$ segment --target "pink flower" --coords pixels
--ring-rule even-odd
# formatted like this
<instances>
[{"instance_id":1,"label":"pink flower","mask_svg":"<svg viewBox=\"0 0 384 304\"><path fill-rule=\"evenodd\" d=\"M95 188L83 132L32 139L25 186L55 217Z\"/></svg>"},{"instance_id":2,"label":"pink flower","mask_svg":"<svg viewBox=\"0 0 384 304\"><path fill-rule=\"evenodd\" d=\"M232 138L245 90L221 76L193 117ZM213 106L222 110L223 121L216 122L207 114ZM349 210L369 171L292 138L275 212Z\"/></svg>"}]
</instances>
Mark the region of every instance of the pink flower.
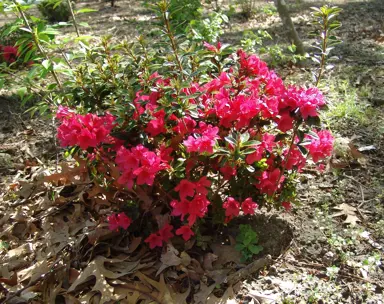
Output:
<instances>
[{"instance_id":1,"label":"pink flower","mask_svg":"<svg viewBox=\"0 0 384 304\"><path fill-rule=\"evenodd\" d=\"M311 88L307 89L294 87L295 86L289 86L284 96L283 101L280 106L280 108L288 108L289 112L299 108L302 118L306 119L310 116L318 116L317 112L319 108L325 104L324 98L320 91L316 88Z\"/></svg>"},{"instance_id":2,"label":"pink flower","mask_svg":"<svg viewBox=\"0 0 384 304\"><path fill-rule=\"evenodd\" d=\"M288 170L294 169L292 168L296 167L300 172L303 167L304 167L306 163L306 159L300 151L298 147L295 145L293 145L290 152L289 159L284 159L285 167ZM286 157L287 157L289 149L288 149L284 151L283 155Z\"/></svg>"},{"instance_id":3,"label":"pink flower","mask_svg":"<svg viewBox=\"0 0 384 304\"><path fill-rule=\"evenodd\" d=\"M329 156L331 156L333 149L333 145L334 139L330 132L326 130L323 130L318 132L314 131L314 133L316 133L318 137L317 139L315 138L311 135L306 135L305 138L311 140L310 144L306 146L312 158L315 163L322 159L324 159Z\"/></svg>"},{"instance_id":4,"label":"pink flower","mask_svg":"<svg viewBox=\"0 0 384 304\"><path fill-rule=\"evenodd\" d=\"M150 248L150 249L154 249L156 247L162 247L163 240L161 236L157 234L153 233L144 241L144 242L148 243Z\"/></svg>"},{"instance_id":5,"label":"pink flower","mask_svg":"<svg viewBox=\"0 0 384 304\"><path fill-rule=\"evenodd\" d=\"M120 227L126 230L130 225L132 222L132 220L123 212L121 213L116 215L116 214L111 215L107 217L109 224L109 229L112 231L118 230L119 226Z\"/></svg>"},{"instance_id":6,"label":"pink flower","mask_svg":"<svg viewBox=\"0 0 384 304\"><path fill-rule=\"evenodd\" d=\"M195 182L196 192L197 193L203 195L207 195L208 193L208 189L206 188L210 188L211 184L211 181L208 180L206 176L203 176L199 181Z\"/></svg>"},{"instance_id":7,"label":"pink flower","mask_svg":"<svg viewBox=\"0 0 384 304\"><path fill-rule=\"evenodd\" d=\"M175 191L179 192L179 197L180 195L181 200L185 200L187 196L189 197L193 197L195 192L195 184L185 179L182 179L179 184L175 189Z\"/></svg>"},{"instance_id":8,"label":"pink flower","mask_svg":"<svg viewBox=\"0 0 384 304\"><path fill-rule=\"evenodd\" d=\"M218 42L216 47L206 42L203 42L204 47L208 50L212 52L218 53L220 51L221 47L221 43L219 42Z\"/></svg>"},{"instance_id":9,"label":"pink flower","mask_svg":"<svg viewBox=\"0 0 384 304\"><path fill-rule=\"evenodd\" d=\"M123 212L117 215L117 222L120 227L126 230L131 224L132 222L132 220Z\"/></svg>"},{"instance_id":10,"label":"pink flower","mask_svg":"<svg viewBox=\"0 0 384 304\"><path fill-rule=\"evenodd\" d=\"M203 153L205 152L211 154L213 153L213 148L216 143L217 135L219 131L219 127L214 127L211 125L207 125L201 121L199 125L200 129L195 131L202 133L201 136L195 138L189 135L188 139L183 142L187 149L187 152L196 152Z\"/></svg>"},{"instance_id":11,"label":"pink flower","mask_svg":"<svg viewBox=\"0 0 384 304\"><path fill-rule=\"evenodd\" d=\"M230 164L226 163L223 167L220 168L220 172L223 174L223 178L226 180L230 180L233 175L234 177L237 173L236 167L231 167Z\"/></svg>"},{"instance_id":12,"label":"pink flower","mask_svg":"<svg viewBox=\"0 0 384 304\"><path fill-rule=\"evenodd\" d=\"M292 129L293 127L293 119L287 111L283 111L281 115L280 114L280 119L277 120L278 126L279 129L283 132L287 132L287 131Z\"/></svg>"},{"instance_id":13,"label":"pink flower","mask_svg":"<svg viewBox=\"0 0 384 304\"><path fill-rule=\"evenodd\" d=\"M165 122L164 117L165 119L165 114L164 110L161 110L157 112L153 115L157 118L152 120L147 124L147 126L145 130L150 136L154 137L160 134L162 134L166 133Z\"/></svg>"},{"instance_id":14,"label":"pink flower","mask_svg":"<svg viewBox=\"0 0 384 304\"><path fill-rule=\"evenodd\" d=\"M189 210L189 202L185 200L184 200L180 202L176 200L172 200L170 204L173 209L171 215L174 216L181 216L181 220L184 220L185 216L188 214Z\"/></svg>"},{"instance_id":15,"label":"pink flower","mask_svg":"<svg viewBox=\"0 0 384 304\"><path fill-rule=\"evenodd\" d=\"M258 178L259 180L259 184L254 185L259 189L261 193L265 193L270 196L276 191L277 191L281 184L284 180L284 175L283 177L282 175L280 179L281 172L279 169L276 168L270 171L264 171L260 177Z\"/></svg>"},{"instance_id":16,"label":"pink flower","mask_svg":"<svg viewBox=\"0 0 384 304\"><path fill-rule=\"evenodd\" d=\"M240 73L246 76L267 76L269 72L267 65L264 61L260 60L256 55L248 55L242 50L238 50L237 53L240 58L239 57L240 69Z\"/></svg>"},{"instance_id":17,"label":"pink flower","mask_svg":"<svg viewBox=\"0 0 384 304\"><path fill-rule=\"evenodd\" d=\"M252 201L252 198L246 198L248 199L244 200L241 206L242 212L243 210L244 215L253 215L255 213L255 209L259 208L258 207L258 204Z\"/></svg>"},{"instance_id":18,"label":"pink flower","mask_svg":"<svg viewBox=\"0 0 384 304\"><path fill-rule=\"evenodd\" d=\"M117 220L116 214L112 214L114 215L111 215L107 217L109 225L109 230L114 231L118 230L119 226L119 224Z\"/></svg>"},{"instance_id":19,"label":"pink flower","mask_svg":"<svg viewBox=\"0 0 384 304\"><path fill-rule=\"evenodd\" d=\"M189 203L188 208L189 217L188 218L189 226L192 226L195 222L197 218L203 218L208 211L208 206L210 203L206 197L205 195L197 194L191 202Z\"/></svg>"},{"instance_id":20,"label":"pink flower","mask_svg":"<svg viewBox=\"0 0 384 304\"><path fill-rule=\"evenodd\" d=\"M168 223L166 223L158 232L158 233L164 242L168 242L170 238L171 238L175 235L172 232L172 231L174 227Z\"/></svg>"},{"instance_id":21,"label":"pink flower","mask_svg":"<svg viewBox=\"0 0 384 304\"><path fill-rule=\"evenodd\" d=\"M8 63L12 63L16 61L19 55L18 48L13 46L6 46L2 47L2 53L4 60Z\"/></svg>"},{"instance_id":22,"label":"pink flower","mask_svg":"<svg viewBox=\"0 0 384 304\"><path fill-rule=\"evenodd\" d=\"M232 197L228 197L226 201L223 203L223 207L225 210L226 222L228 222L234 217L238 216L240 211L240 203L237 201Z\"/></svg>"},{"instance_id":23,"label":"pink flower","mask_svg":"<svg viewBox=\"0 0 384 304\"><path fill-rule=\"evenodd\" d=\"M188 241L194 234L194 233L189 226L185 225L187 226L183 226L176 230L176 235L182 235L183 239L186 241Z\"/></svg>"},{"instance_id":24,"label":"pink flower","mask_svg":"<svg viewBox=\"0 0 384 304\"><path fill-rule=\"evenodd\" d=\"M58 128L58 136L61 146L80 146L84 151L90 147L94 148L105 142L109 142L108 138L109 134L115 125L115 117L108 113L105 115L100 117L94 114L79 115L71 112L65 108L59 107L57 117L61 120L61 124Z\"/></svg>"},{"instance_id":25,"label":"pink flower","mask_svg":"<svg viewBox=\"0 0 384 304\"><path fill-rule=\"evenodd\" d=\"M260 161L263 157L264 151L272 152L273 147L276 145L275 140L275 136L267 133L265 133L262 138L262 142L259 144L252 147L256 149L256 151L250 154L246 157L246 161L248 164L252 164L257 161Z\"/></svg>"},{"instance_id":26,"label":"pink flower","mask_svg":"<svg viewBox=\"0 0 384 304\"><path fill-rule=\"evenodd\" d=\"M287 212L291 211L292 207L291 203L289 202L283 202L282 205Z\"/></svg>"},{"instance_id":27,"label":"pink flower","mask_svg":"<svg viewBox=\"0 0 384 304\"><path fill-rule=\"evenodd\" d=\"M173 131L182 136L192 133L197 124L195 120L194 120L189 116L184 116L186 117L177 120L178 122L177 127L176 125L173 129Z\"/></svg>"}]
</instances>

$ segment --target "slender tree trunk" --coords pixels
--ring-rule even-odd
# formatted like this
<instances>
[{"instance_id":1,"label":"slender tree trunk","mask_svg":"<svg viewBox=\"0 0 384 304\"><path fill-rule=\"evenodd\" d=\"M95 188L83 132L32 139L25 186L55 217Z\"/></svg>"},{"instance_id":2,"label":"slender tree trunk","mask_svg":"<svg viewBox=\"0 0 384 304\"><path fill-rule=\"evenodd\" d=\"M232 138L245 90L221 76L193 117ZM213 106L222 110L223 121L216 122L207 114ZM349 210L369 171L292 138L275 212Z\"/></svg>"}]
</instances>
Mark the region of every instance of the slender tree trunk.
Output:
<instances>
[{"instance_id":1,"label":"slender tree trunk","mask_svg":"<svg viewBox=\"0 0 384 304\"><path fill-rule=\"evenodd\" d=\"M297 53L304 56L305 52L303 44L299 37L297 32L291 19L287 4L286 4L285 0L274 0L278 12L284 26L288 32L289 40L290 38L291 42L295 44L296 48L296 53Z\"/></svg>"}]
</instances>

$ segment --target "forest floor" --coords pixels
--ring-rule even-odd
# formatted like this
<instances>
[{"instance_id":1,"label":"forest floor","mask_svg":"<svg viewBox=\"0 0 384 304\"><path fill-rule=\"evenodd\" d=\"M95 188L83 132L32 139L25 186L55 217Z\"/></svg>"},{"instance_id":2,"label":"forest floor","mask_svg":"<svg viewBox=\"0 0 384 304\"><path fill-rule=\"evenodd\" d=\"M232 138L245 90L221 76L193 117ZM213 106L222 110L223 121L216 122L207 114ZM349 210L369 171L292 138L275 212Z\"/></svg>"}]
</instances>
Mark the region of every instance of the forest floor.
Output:
<instances>
[{"instance_id":1,"label":"forest floor","mask_svg":"<svg viewBox=\"0 0 384 304\"><path fill-rule=\"evenodd\" d=\"M7 303L78 303L79 299L85 303L97 303L97 299L112 300L120 294L120 303L134 303L139 299L156 302L156 297L169 293L164 302L226 303L383 303L384 293L384 8L382 0L362 1L331 1L343 9L339 19L343 25L337 33L343 42L332 53L339 57L333 70L326 75L320 86L329 101L329 108L322 116L336 138L335 151L324 173L309 167L301 174L298 192L299 202L290 213L260 213L252 223L260 235L260 244L265 248L255 261L271 256L273 263L256 272L250 271L241 275L241 281L229 286L228 279L232 273L240 269L239 255L231 245L211 245L211 252L199 257L188 251L174 253L178 259L160 277L154 275L160 265L168 264L159 260L160 252L150 252L141 246L137 237L124 244L127 236L109 232L105 223L97 224L82 194L87 186L83 184L72 188L62 186L48 188L40 181L43 176L54 173L61 157L60 148L56 146L54 122L23 114L17 100L4 91L0 92L0 173L2 178L0 186L0 296L7 295ZM110 34L116 39L131 39L150 28L153 16L139 1L119 0L115 9L103 2L86 2L78 5L99 8L98 12L82 15L80 19L90 24L87 34L99 36ZM261 1L255 16L247 20L237 13L233 14L221 40L239 45L245 30L267 30L274 39L268 44L286 46L285 35L278 14L270 4ZM310 6L317 5L319 1L291 1L293 19L299 33L307 47L312 42L308 35L312 28L310 21ZM287 83L311 84L310 64L298 66L277 61L276 70ZM190 278L179 279L181 267L189 269ZM137 278L127 283L121 278L131 276ZM179 290L178 295L168 290ZM12 299L9 292L14 292Z\"/></svg>"}]
</instances>

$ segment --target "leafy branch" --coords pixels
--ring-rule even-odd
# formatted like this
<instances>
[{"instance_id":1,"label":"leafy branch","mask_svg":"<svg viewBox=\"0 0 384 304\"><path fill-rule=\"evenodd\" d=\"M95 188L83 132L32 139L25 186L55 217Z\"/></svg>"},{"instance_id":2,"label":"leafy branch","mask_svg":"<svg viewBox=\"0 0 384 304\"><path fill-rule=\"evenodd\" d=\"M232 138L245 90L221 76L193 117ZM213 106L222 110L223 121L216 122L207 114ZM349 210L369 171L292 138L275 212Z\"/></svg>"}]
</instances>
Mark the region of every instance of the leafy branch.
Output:
<instances>
[{"instance_id":1,"label":"leafy branch","mask_svg":"<svg viewBox=\"0 0 384 304\"><path fill-rule=\"evenodd\" d=\"M330 51L338 44L342 42L335 37L334 31L340 27L341 23L335 19L340 13L342 9L335 6L331 7L326 5L320 8L312 7L313 12L312 15L314 18L313 24L318 28L313 32L311 34L318 37L313 46L313 47L320 52L313 54L312 59L315 62L319 64L319 68L314 72L315 85L318 86L322 76L325 70L329 70L334 67L331 65L327 65L327 61Z\"/></svg>"}]
</instances>

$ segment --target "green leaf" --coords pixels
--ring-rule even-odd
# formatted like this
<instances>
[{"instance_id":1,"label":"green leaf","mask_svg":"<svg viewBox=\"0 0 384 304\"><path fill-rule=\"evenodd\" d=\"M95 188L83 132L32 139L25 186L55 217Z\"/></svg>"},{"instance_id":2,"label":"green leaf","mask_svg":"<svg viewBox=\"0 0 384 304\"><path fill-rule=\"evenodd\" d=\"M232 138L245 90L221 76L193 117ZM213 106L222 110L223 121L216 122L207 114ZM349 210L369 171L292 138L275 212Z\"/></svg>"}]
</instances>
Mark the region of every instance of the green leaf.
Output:
<instances>
[{"instance_id":1,"label":"green leaf","mask_svg":"<svg viewBox=\"0 0 384 304\"><path fill-rule=\"evenodd\" d=\"M263 250L263 247L259 245L250 245L246 248L254 254L257 254Z\"/></svg>"},{"instance_id":2,"label":"green leaf","mask_svg":"<svg viewBox=\"0 0 384 304\"><path fill-rule=\"evenodd\" d=\"M89 28L91 26L86 22L80 22L77 24L83 27Z\"/></svg>"},{"instance_id":3,"label":"green leaf","mask_svg":"<svg viewBox=\"0 0 384 304\"><path fill-rule=\"evenodd\" d=\"M256 146L261 144L261 142L256 140L250 140L252 141L248 141L242 144L243 147L252 146Z\"/></svg>"},{"instance_id":4,"label":"green leaf","mask_svg":"<svg viewBox=\"0 0 384 304\"><path fill-rule=\"evenodd\" d=\"M87 8L82 8L84 9L75 10L74 13L77 14L88 13L92 12L96 12L99 10Z\"/></svg>"},{"instance_id":5,"label":"green leaf","mask_svg":"<svg viewBox=\"0 0 384 304\"><path fill-rule=\"evenodd\" d=\"M237 141L231 136L227 136L226 138L225 136L225 141L226 141L231 144L235 146L237 146Z\"/></svg>"},{"instance_id":6,"label":"green leaf","mask_svg":"<svg viewBox=\"0 0 384 304\"><path fill-rule=\"evenodd\" d=\"M240 251L244 250L245 246L243 244L239 243L235 245L235 249L239 251Z\"/></svg>"},{"instance_id":7,"label":"green leaf","mask_svg":"<svg viewBox=\"0 0 384 304\"><path fill-rule=\"evenodd\" d=\"M47 60L45 60L40 64L47 70L49 70L51 66L51 65L50 61L46 59Z\"/></svg>"}]
</instances>

